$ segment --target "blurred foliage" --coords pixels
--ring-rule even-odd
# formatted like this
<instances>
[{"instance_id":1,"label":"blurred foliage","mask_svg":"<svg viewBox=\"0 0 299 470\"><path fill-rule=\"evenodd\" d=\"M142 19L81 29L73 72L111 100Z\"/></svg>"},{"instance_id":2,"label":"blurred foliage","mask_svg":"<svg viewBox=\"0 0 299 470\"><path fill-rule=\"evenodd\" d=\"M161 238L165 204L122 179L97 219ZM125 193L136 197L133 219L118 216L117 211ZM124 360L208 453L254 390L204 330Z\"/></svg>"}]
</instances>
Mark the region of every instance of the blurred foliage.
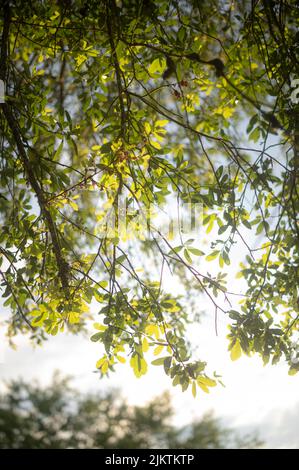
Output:
<instances>
[{"instance_id":1,"label":"blurred foliage","mask_svg":"<svg viewBox=\"0 0 299 470\"><path fill-rule=\"evenodd\" d=\"M196 395L198 388L206 392L217 383L218 377L207 370L206 363L193 355L186 334L188 324L197 321L202 309L200 295L210 303L209 314L226 314L231 319L228 345L233 360L256 353L275 364L282 358L289 364L291 375L299 370L297 339L299 314L298 137L298 102L294 79L298 76L298 8L295 1L224 1L76 0L36 1L6 0L1 3L1 53L0 76L6 87L5 102L1 104L0 137L1 158L0 205L2 230L0 235L1 277L4 305L12 312L7 325L10 342L17 333L28 333L36 344L68 328L75 333L83 330L86 320L99 313L92 340L99 343L98 371L103 376L128 359L137 377L146 373L151 352L157 356L152 365L161 365L174 384ZM178 201L202 206L205 236L198 243L182 230L182 216L176 208ZM248 251L238 274L245 286L241 294L227 285L226 277L235 247ZM162 231L156 223L155 213L171 198L170 215L179 220L176 237ZM164 291L163 282L165 272L171 272L184 288L184 295Z\"/></svg>"},{"instance_id":2,"label":"blurred foliage","mask_svg":"<svg viewBox=\"0 0 299 470\"><path fill-rule=\"evenodd\" d=\"M253 436L241 437L236 433L224 427L210 414L205 415L201 420L195 421L183 427L177 427L172 424L174 413L171 404L170 396L165 393L144 406L133 406L128 404L118 391L98 394L83 394L70 386L68 379L55 375L51 384L43 388L36 383L31 383L18 380L8 383L6 392L1 396L0 413L0 448L20 449L75 448L131 449L176 448L188 449L197 448L251 448L259 446L260 442Z\"/></svg>"}]
</instances>

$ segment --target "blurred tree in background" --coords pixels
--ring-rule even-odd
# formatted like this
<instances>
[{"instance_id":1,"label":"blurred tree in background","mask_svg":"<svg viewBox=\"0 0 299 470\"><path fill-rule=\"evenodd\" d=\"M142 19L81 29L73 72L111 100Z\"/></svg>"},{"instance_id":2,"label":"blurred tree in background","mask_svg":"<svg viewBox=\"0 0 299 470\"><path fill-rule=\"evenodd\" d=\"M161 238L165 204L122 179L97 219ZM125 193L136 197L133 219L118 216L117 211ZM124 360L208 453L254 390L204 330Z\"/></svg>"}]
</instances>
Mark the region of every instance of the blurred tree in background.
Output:
<instances>
[{"instance_id":1,"label":"blurred tree in background","mask_svg":"<svg viewBox=\"0 0 299 470\"><path fill-rule=\"evenodd\" d=\"M183 427L176 427L171 423L174 415L169 395L165 393L144 406L133 406L128 404L117 391L100 394L83 394L70 386L68 379L54 375L52 383L46 387L42 387L37 384L16 380L7 384L7 391L0 396L0 448L20 449L104 448L104 449L177 448L189 449L196 448L224 448L228 447L249 448L259 446L260 442L254 437L241 437L236 433L224 427L209 413L200 420L194 421Z\"/></svg>"}]
</instances>

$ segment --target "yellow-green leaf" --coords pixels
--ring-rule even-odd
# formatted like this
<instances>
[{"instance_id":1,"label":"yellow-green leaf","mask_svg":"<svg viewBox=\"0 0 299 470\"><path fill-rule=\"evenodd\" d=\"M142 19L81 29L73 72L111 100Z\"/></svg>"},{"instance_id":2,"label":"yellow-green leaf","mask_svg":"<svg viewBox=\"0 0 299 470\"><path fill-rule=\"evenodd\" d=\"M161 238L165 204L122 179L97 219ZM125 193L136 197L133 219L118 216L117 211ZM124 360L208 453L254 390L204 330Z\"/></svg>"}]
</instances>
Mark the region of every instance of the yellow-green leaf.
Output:
<instances>
[{"instance_id":1,"label":"yellow-green leaf","mask_svg":"<svg viewBox=\"0 0 299 470\"><path fill-rule=\"evenodd\" d=\"M202 376L198 378L198 382L199 382L209 387L215 387L217 385L216 381L207 377L204 377Z\"/></svg>"},{"instance_id":2,"label":"yellow-green leaf","mask_svg":"<svg viewBox=\"0 0 299 470\"><path fill-rule=\"evenodd\" d=\"M166 62L164 58L158 58L153 61L148 68L148 70L151 75L157 73L155 72L159 72L159 73L163 72L166 67Z\"/></svg>"},{"instance_id":3,"label":"yellow-green leaf","mask_svg":"<svg viewBox=\"0 0 299 470\"><path fill-rule=\"evenodd\" d=\"M106 357L102 357L104 358L99 359L96 364L96 368L101 368L103 364L106 360Z\"/></svg>"},{"instance_id":4,"label":"yellow-green leaf","mask_svg":"<svg viewBox=\"0 0 299 470\"><path fill-rule=\"evenodd\" d=\"M232 361L234 361L240 358L242 354L241 346L240 345L239 341L236 341L235 345L232 347L230 355Z\"/></svg>"},{"instance_id":5,"label":"yellow-green leaf","mask_svg":"<svg viewBox=\"0 0 299 470\"><path fill-rule=\"evenodd\" d=\"M123 356L117 355L116 356L117 360L121 363L125 363L126 361L126 360Z\"/></svg>"},{"instance_id":6,"label":"yellow-green leaf","mask_svg":"<svg viewBox=\"0 0 299 470\"><path fill-rule=\"evenodd\" d=\"M164 347L160 345L158 346L154 349L154 354L155 356L160 354L162 352L163 348Z\"/></svg>"},{"instance_id":7,"label":"yellow-green leaf","mask_svg":"<svg viewBox=\"0 0 299 470\"><path fill-rule=\"evenodd\" d=\"M130 365L132 368L136 377L138 378L147 373L147 364L143 357L139 357L141 356L138 354L133 354L130 361Z\"/></svg>"},{"instance_id":8,"label":"yellow-green leaf","mask_svg":"<svg viewBox=\"0 0 299 470\"><path fill-rule=\"evenodd\" d=\"M147 352L149 348L149 344L147 340L148 339L144 337L142 343L142 350L143 352Z\"/></svg>"},{"instance_id":9,"label":"yellow-green leaf","mask_svg":"<svg viewBox=\"0 0 299 470\"><path fill-rule=\"evenodd\" d=\"M209 393L209 388L205 385L198 381L197 380L198 385L205 393Z\"/></svg>"},{"instance_id":10,"label":"yellow-green leaf","mask_svg":"<svg viewBox=\"0 0 299 470\"><path fill-rule=\"evenodd\" d=\"M210 255L209 254L206 258L207 261L211 261L215 259L219 255L219 251L217 250L213 251Z\"/></svg>"}]
</instances>

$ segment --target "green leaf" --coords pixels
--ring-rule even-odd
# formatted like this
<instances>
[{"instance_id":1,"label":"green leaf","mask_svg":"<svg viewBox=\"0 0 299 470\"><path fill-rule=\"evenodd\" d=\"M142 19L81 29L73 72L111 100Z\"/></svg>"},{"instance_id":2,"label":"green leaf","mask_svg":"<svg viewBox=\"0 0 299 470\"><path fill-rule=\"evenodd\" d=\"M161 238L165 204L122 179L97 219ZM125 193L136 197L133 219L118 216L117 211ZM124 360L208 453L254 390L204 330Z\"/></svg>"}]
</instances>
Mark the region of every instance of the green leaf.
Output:
<instances>
[{"instance_id":1,"label":"green leaf","mask_svg":"<svg viewBox=\"0 0 299 470\"><path fill-rule=\"evenodd\" d=\"M139 378L147 372L147 364L144 358L142 357L138 354L134 353L131 358L130 362L130 366L131 366L136 377Z\"/></svg>"},{"instance_id":2,"label":"green leaf","mask_svg":"<svg viewBox=\"0 0 299 470\"><path fill-rule=\"evenodd\" d=\"M244 219L242 221L243 225L249 229L250 229L252 228L250 222L248 220Z\"/></svg>"},{"instance_id":3,"label":"green leaf","mask_svg":"<svg viewBox=\"0 0 299 470\"><path fill-rule=\"evenodd\" d=\"M224 225L220 227L218 231L219 236L220 235L224 233L228 228L230 226L226 225Z\"/></svg>"},{"instance_id":4,"label":"green leaf","mask_svg":"<svg viewBox=\"0 0 299 470\"><path fill-rule=\"evenodd\" d=\"M100 341L102 337L102 333L94 333L96 334L92 335L90 339L91 339L91 341L95 342Z\"/></svg>"},{"instance_id":5,"label":"green leaf","mask_svg":"<svg viewBox=\"0 0 299 470\"><path fill-rule=\"evenodd\" d=\"M214 250L212 253L205 258L207 261L211 261L215 259L219 256L220 251L218 250Z\"/></svg>"},{"instance_id":6,"label":"green leaf","mask_svg":"<svg viewBox=\"0 0 299 470\"><path fill-rule=\"evenodd\" d=\"M167 359L168 359L169 356L165 356L167 357L162 357L154 360L150 363L153 365L164 365L164 361Z\"/></svg>"},{"instance_id":7,"label":"green leaf","mask_svg":"<svg viewBox=\"0 0 299 470\"><path fill-rule=\"evenodd\" d=\"M200 250L192 247L188 247L188 251L197 256L203 256L204 254L205 253Z\"/></svg>"},{"instance_id":8,"label":"green leaf","mask_svg":"<svg viewBox=\"0 0 299 470\"><path fill-rule=\"evenodd\" d=\"M191 265L192 263L192 259L190 255L188 250L186 249L184 249L184 256L188 263L189 262Z\"/></svg>"},{"instance_id":9,"label":"green leaf","mask_svg":"<svg viewBox=\"0 0 299 470\"><path fill-rule=\"evenodd\" d=\"M215 380L209 378L204 376L200 376L197 380L201 383L209 387L215 387L217 384Z\"/></svg>"},{"instance_id":10,"label":"green leaf","mask_svg":"<svg viewBox=\"0 0 299 470\"><path fill-rule=\"evenodd\" d=\"M163 365L164 365L164 369L166 374L168 374L169 370L171 366L172 358L171 356L167 356L169 357L165 357Z\"/></svg>"},{"instance_id":11,"label":"green leaf","mask_svg":"<svg viewBox=\"0 0 299 470\"><path fill-rule=\"evenodd\" d=\"M158 72L160 74L163 72L166 67L166 62L164 58L158 58L154 60L148 68L149 73L152 75L153 75Z\"/></svg>"}]
</instances>

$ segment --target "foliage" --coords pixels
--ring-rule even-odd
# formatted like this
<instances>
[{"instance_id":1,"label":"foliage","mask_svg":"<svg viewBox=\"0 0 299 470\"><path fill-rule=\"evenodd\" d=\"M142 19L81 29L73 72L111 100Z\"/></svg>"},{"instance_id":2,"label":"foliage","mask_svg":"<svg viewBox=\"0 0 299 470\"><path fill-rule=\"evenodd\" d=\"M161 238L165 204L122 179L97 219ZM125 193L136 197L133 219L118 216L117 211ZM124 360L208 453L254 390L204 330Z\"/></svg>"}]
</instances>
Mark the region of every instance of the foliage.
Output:
<instances>
[{"instance_id":1,"label":"foliage","mask_svg":"<svg viewBox=\"0 0 299 470\"><path fill-rule=\"evenodd\" d=\"M298 77L298 9L294 1L165 1L67 0L22 2L16 0L2 2L2 28L0 79L6 83L5 103L1 104L1 272L4 304L12 312L7 326L10 339L19 332L26 333L37 343L68 328L77 333L96 310L100 313L92 340L104 346L104 351L97 364L100 374L106 374L128 358L137 377L146 373L151 352L157 355L153 365L162 365L167 375L185 391L190 385L195 396L197 387L207 392L218 382L207 371L205 362L193 357L186 336L186 326L197 319L200 309L197 300L201 294L210 302L212 314L219 311L230 316L229 348L233 360L244 354L258 353L265 360L275 363L283 357L290 366L290 374L298 371L293 345L298 331L299 308L298 301L298 104L292 99L291 77ZM169 200L203 205L203 224L207 237L202 243L192 242L181 230L178 243L155 226L155 211ZM233 290L227 288L225 270L235 246L247 249L239 274L246 283L240 302L236 304ZM168 268L184 287L186 296L180 296L163 288L163 277ZM124 228L119 219L120 200L126 199ZM204 266L219 263L219 274L213 275ZM115 214L114 225L106 224L107 215Z\"/></svg>"},{"instance_id":2,"label":"foliage","mask_svg":"<svg viewBox=\"0 0 299 470\"><path fill-rule=\"evenodd\" d=\"M224 428L210 413L201 419L179 428L172 425L173 413L169 395L165 394L143 406L131 406L122 398L116 390L103 394L83 394L71 387L68 380L55 375L50 385L45 388L19 380L10 382L6 392L1 396L0 415L0 448L20 449L75 448L133 449L146 448L196 448L255 447L260 444L254 436L242 438L232 430Z\"/></svg>"}]
</instances>

